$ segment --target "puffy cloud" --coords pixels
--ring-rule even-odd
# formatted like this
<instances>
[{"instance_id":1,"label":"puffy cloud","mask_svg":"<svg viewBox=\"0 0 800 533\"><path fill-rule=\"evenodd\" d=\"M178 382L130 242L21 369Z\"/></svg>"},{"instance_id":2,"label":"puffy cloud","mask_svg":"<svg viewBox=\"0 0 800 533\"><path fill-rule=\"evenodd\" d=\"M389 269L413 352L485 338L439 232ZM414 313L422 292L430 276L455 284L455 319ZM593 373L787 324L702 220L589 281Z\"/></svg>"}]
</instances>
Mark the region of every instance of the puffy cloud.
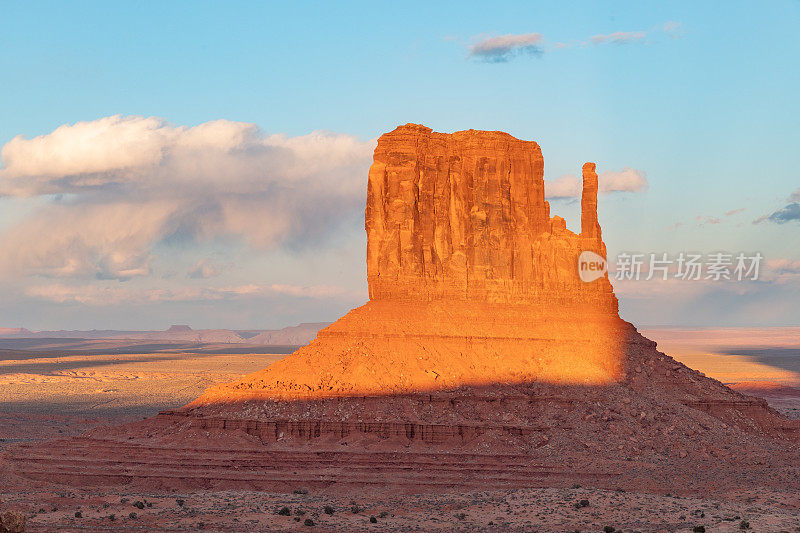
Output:
<instances>
[{"instance_id":1,"label":"puffy cloud","mask_svg":"<svg viewBox=\"0 0 800 533\"><path fill-rule=\"evenodd\" d=\"M646 37L646 33L643 31L635 31L627 32L619 31L609 34L599 34L590 38L590 42L595 45L608 43L615 44L626 44L634 42L641 41Z\"/></svg>"},{"instance_id":2,"label":"puffy cloud","mask_svg":"<svg viewBox=\"0 0 800 533\"><path fill-rule=\"evenodd\" d=\"M544 41L543 36L539 33L530 33L526 34L511 34L499 36L486 37L477 41L469 47L469 56L475 58L488 62L505 62L516 55L525 54L540 55L544 52L542 48Z\"/></svg>"},{"instance_id":3,"label":"puffy cloud","mask_svg":"<svg viewBox=\"0 0 800 533\"><path fill-rule=\"evenodd\" d=\"M645 171L625 167L620 171L609 171L598 174L598 183L599 193L604 194L619 192L646 192L649 187ZM546 197L551 198L576 198L581 196L582 190L582 178L572 175L564 175L554 180L545 182Z\"/></svg>"},{"instance_id":4,"label":"puffy cloud","mask_svg":"<svg viewBox=\"0 0 800 533\"><path fill-rule=\"evenodd\" d=\"M93 285L74 286L63 284L32 285L24 290L28 297L56 303L79 304L92 306L143 305L164 302L205 302L251 298L266 298L285 295L301 298L324 299L346 296L361 298L362 294L350 294L343 288L331 286L298 286L278 284L266 285L253 284L224 287L192 287L136 289L118 285Z\"/></svg>"},{"instance_id":5,"label":"puffy cloud","mask_svg":"<svg viewBox=\"0 0 800 533\"><path fill-rule=\"evenodd\" d=\"M149 246L164 235L175 210L175 203L164 200L154 200L146 203L136 203L117 201L96 204L92 203L56 204L45 206L0 236L0 249L14 251L14 253L0 255L0 272L21 275L41 275L53 277L86 277L127 279L149 274L152 257Z\"/></svg>"},{"instance_id":6,"label":"puffy cloud","mask_svg":"<svg viewBox=\"0 0 800 533\"><path fill-rule=\"evenodd\" d=\"M241 239L257 249L271 249L291 239L294 246L325 237L350 215L363 207L364 182L375 141L361 141L349 135L322 132L296 137L262 134L254 124L218 120L193 127L174 126L158 118L112 116L94 121L61 126L49 134L30 139L16 137L0 150L3 166L0 170L0 195L53 198L0 234L0 247L16 252L0 258L0 271L61 277L129 278L149 274L153 246L166 242Z\"/></svg>"}]
</instances>

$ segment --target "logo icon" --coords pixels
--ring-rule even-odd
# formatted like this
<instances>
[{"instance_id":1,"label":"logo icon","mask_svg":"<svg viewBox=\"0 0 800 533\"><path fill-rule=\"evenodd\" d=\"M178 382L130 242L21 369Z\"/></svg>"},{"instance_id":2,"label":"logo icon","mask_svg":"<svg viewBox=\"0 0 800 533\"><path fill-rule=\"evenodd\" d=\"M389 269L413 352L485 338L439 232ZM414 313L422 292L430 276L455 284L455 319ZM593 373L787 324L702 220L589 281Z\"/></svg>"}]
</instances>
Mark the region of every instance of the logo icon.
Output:
<instances>
[{"instance_id":1,"label":"logo icon","mask_svg":"<svg viewBox=\"0 0 800 533\"><path fill-rule=\"evenodd\" d=\"M604 277L607 272L607 263L605 258L598 254L592 251L583 251L578 258L578 270L581 281L588 283Z\"/></svg>"}]
</instances>

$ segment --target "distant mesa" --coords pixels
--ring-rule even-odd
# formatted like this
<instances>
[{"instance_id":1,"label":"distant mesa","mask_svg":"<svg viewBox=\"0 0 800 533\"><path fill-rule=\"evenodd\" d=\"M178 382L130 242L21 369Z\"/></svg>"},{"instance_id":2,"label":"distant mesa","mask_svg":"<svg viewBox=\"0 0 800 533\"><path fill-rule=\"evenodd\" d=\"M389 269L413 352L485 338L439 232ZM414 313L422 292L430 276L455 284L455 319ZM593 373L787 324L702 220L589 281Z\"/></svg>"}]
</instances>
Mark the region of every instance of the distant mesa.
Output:
<instances>
[{"instance_id":1,"label":"distant mesa","mask_svg":"<svg viewBox=\"0 0 800 533\"><path fill-rule=\"evenodd\" d=\"M27 335L33 333L25 328L0 328L0 337L13 336Z\"/></svg>"},{"instance_id":2,"label":"distant mesa","mask_svg":"<svg viewBox=\"0 0 800 533\"><path fill-rule=\"evenodd\" d=\"M280 329L264 330L194 329L187 325L174 325L166 330L134 331L112 330L67 330L33 331L23 328L0 328L0 339L73 339L157 341L169 343L238 344L276 346L299 346L306 345L314 339L319 329L328 326L329 322L320 323L305 323Z\"/></svg>"},{"instance_id":3,"label":"distant mesa","mask_svg":"<svg viewBox=\"0 0 800 533\"><path fill-rule=\"evenodd\" d=\"M597 214L597 176L594 163L584 164L580 233L570 231L544 198L543 159L539 145L501 132L468 130L444 135L422 125L406 124L379 138L369 174L365 217L369 301L320 331L313 342L267 368L230 383L211 388L191 404L133 424L89 432L80 438L11 448L5 458L10 472L24 478L75 485L119 484L180 489L239 488L289 491L301 487L392 487L407 491L577 485L722 497L750 486L797 491L798 423L780 416L762 400L744 395L673 360L618 316L618 303L607 274L589 283L580 281L577 258L584 251L607 255Z\"/></svg>"}]
</instances>

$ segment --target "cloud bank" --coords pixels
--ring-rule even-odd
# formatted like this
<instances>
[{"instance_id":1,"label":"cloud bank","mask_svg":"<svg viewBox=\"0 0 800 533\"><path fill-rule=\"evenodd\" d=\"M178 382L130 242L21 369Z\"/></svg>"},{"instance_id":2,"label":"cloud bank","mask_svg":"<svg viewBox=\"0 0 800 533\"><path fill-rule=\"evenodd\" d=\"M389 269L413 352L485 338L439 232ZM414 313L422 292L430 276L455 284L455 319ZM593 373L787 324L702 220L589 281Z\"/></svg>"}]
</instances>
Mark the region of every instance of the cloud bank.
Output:
<instances>
[{"instance_id":1,"label":"cloud bank","mask_svg":"<svg viewBox=\"0 0 800 533\"><path fill-rule=\"evenodd\" d=\"M0 235L0 248L16 252L0 258L0 272L53 277L88 277L123 280L150 274L156 245L192 242L212 242L218 239L239 240L256 249L268 250L290 241L296 246L325 239L343 220L363 206L363 178L369 166L375 141L363 141L348 135L320 131L297 137L264 134L253 124L218 120L191 127L173 125L158 117L114 116L60 127L48 134L29 139L18 136L0 149L0 196L41 197L45 204ZM196 272L201 277L212 273L208 268Z\"/></svg>"},{"instance_id":2,"label":"cloud bank","mask_svg":"<svg viewBox=\"0 0 800 533\"><path fill-rule=\"evenodd\" d=\"M28 297L59 304L81 304L97 307L124 305L143 305L166 302L210 302L226 300L238 300L248 298L260 298L284 295L300 298L326 299L349 295L343 288L331 286L299 286L280 284L263 285L253 284L223 287L194 287L138 289L121 286L111 286L89 285L77 286L55 283L56 284L37 285L26 288L25 293ZM362 297L359 294L349 296Z\"/></svg>"},{"instance_id":3,"label":"cloud bank","mask_svg":"<svg viewBox=\"0 0 800 533\"><path fill-rule=\"evenodd\" d=\"M648 190L649 184L644 171L626 167L619 171L609 171L598 174L598 193L607 194L619 192L627 192L640 193ZM580 198L582 191L582 178L572 175L564 175L554 180L545 182L546 198L553 199Z\"/></svg>"}]
</instances>

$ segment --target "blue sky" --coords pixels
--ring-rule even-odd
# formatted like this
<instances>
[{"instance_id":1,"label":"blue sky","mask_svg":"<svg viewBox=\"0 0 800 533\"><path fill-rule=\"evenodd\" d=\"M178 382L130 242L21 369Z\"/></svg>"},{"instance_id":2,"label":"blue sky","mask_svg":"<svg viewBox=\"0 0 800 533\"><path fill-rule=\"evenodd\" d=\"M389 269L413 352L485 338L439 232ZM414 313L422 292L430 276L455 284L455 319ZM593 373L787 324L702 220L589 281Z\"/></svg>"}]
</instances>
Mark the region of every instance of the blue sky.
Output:
<instances>
[{"instance_id":1,"label":"blue sky","mask_svg":"<svg viewBox=\"0 0 800 533\"><path fill-rule=\"evenodd\" d=\"M799 221L752 223L793 203L790 197L800 186L800 102L799 36L800 1L766 3L618 2L533 3L529 2L280 3L262 2L79 3L3 2L0 32L0 144L5 147L2 173L17 175L8 160L12 138L48 135L60 126L113 117L159 117L176 129L220 120L257 125L259 140L274 134L303 139L317 130L332 132L321 145L338 147L340 176L357 173L347 188L366 181L361 158L374 138L400 124L414 121L445 132L471 128L501 130L542 145L547 181L578 172L583 161L596 160L599 172L633 168L647 176L648 190L602 195L599 214L611 257L620 251L760 251L774 266L773 278L744 288L681 286L678 291L620 287L623 317L647 324L797 324L800 320ZM52 262L59 246L27 251L28 263L7 266L0 289L0 326L158 328L180 321L199 327L276 327L304 320L332 320L364 299L363 234L358 203L343 191L340 206L327 205L323 212L287 211L271 225L303 217L303 230L265 235L246 228L247 238L236 237L244 222L230 221L223 231L170 233L154 228L138 245L126 236L123 264L134 276L106 272L108 257L120 257L116 250L87 251L102 267L53 270L42 266L43 257ZM109 199L95 195L85 201L74 190L34 190L0 196L0 232L24 237L0 239L12 257L19 242L47 240L29 228L84 223L77 217ZM501 63L470 56L470 48L488 37L538 35L541 54L519 53ZM157 291L251 286L263 287L241 296L242 291L164 298ZM571 228L577 228L578 203L553 199L553 213L565 215ZM633 37L621 43L593 43L592 38L621 32ZM81 289L104 295L78 302L71 295ZM75 235L58 241L77 254ZM264 210L284 208L265 196ZM150 201L147 212L155 218L160 213ZM328 179L316 170L307 179ZM140 124L149 133L160 126Z\"/></svg>"}]
</instances>

